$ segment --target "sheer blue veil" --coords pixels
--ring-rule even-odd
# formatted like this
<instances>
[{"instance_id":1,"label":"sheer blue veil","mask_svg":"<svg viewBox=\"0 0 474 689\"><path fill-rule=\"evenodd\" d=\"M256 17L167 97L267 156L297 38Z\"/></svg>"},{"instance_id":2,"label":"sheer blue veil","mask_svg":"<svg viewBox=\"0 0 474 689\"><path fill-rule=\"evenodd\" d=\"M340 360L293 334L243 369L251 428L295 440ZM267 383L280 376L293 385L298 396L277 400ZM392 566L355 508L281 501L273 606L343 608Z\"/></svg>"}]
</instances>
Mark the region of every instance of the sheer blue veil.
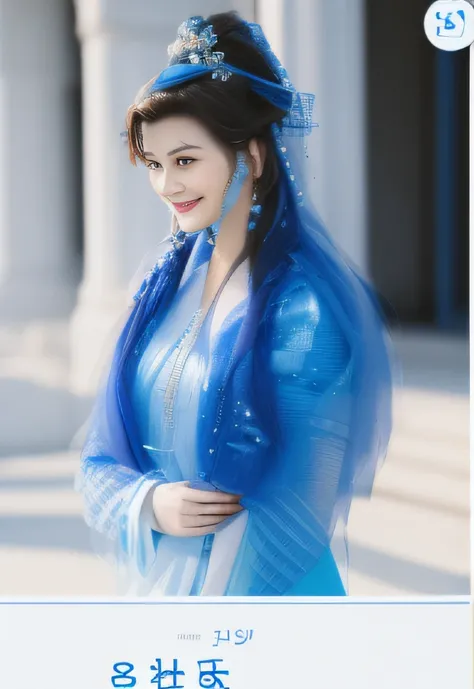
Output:
<instances>
[{"instance_id":1,"label":"sheer blue veil","mask_svg":"<svg viewBox=\"0 0 474 689\"><path fill-rule=\"evenodd\" d=\"M373 288L361 275L355 265L335 242L323 224L312 200L314 193L306 144L306 138L315 126L312 119L314 95L298 93L292 85L287 73L270 47L259 25L249 24L255 42L279 78L281 85L293 93L291 109L280 125L273 125L273 135L280 162L282 185L288 197L287 212L293 222L286 221L285 225L296 229L298 262L302 265L317 291L335 314L352 351L353 371L353 389L352 458L346 462L340 484L341 502L348 506L354 493L369 495L372 489L376 469L386 455L392 427L392 380L395 372L390 340L384 316ZM281 224L275 223L265 243L286 244ZM278 253L276 246L271 253Z\"/></svg>"}]
</instances>

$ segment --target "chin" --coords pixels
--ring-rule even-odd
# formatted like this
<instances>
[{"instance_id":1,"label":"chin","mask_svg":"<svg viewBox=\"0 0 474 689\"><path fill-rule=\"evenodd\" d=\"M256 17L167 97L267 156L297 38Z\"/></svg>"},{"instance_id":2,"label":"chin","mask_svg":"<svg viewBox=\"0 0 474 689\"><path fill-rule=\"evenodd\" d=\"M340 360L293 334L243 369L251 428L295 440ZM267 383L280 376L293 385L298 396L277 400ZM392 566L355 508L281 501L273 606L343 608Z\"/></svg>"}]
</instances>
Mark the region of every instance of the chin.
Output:
<instances>
[{"instance_id":1,"label":"chin","mask_svg":"<svg viewBox=\"0 0 474 689\"><path fill-rule=\"evenodd\" d=\"M183 218L177 217L178 224L181 230L189 234L191 234L202 231L217 221L218 218L198 218L194 219L190 218Z\"/></svg>"},{"instance_id":2,"label":"chin","mask_svg":"<svg viewBox=\"0 0 474 689\"><path fill-rule=\"evenodd\" d=\"M179 224L179 228L183 231L188 234L193 234L199 232L203 230L208 226L206 225L202 225L199 223L194 223L188 222L190 223L181 223Z\"/></svg>"}]
</instances>

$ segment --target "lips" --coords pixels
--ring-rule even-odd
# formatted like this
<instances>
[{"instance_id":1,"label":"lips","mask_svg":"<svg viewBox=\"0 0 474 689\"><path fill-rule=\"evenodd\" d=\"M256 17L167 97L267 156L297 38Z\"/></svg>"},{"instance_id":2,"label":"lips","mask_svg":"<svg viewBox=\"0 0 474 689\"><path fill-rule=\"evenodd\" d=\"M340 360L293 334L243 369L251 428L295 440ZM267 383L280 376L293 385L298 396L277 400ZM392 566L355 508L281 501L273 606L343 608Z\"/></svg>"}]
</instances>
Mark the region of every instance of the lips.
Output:
<instances>
[{"instance_id":1,"label":"lips","mask_svg":"<svg viewBox=\"0 0 474 689\"><path fill-rule=\"evenodd\" d=\"M191 210L196 207L196 206L200 201L202 197L191 201L179 203L173 203L173 205L178 212L181 213L185 213L190 211Z\"/></svg>"}]
</instances>

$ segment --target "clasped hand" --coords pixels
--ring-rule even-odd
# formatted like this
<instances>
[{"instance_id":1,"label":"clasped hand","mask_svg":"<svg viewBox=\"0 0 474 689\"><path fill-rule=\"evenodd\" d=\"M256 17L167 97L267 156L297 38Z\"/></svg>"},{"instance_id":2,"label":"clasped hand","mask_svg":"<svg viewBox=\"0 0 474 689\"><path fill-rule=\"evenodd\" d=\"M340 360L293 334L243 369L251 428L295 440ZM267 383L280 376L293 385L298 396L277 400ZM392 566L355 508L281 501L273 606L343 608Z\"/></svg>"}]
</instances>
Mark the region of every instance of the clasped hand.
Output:
<instances>
[{"instance_id":1,"label":"clasped hand","mask_svg":"<svg viewBox=\"0 0 474 689\"><path fill-rule=\"evenodd\" d=\"M170 535L183 537L198 536L214 533L219 525L226 519L245 509L238 503L242 496L218 491L206 491L190 488L187 481L180 482L159 484L154 490L152 503L154 515L157 523L158 531Z\"/></svg>"}]
</instances>

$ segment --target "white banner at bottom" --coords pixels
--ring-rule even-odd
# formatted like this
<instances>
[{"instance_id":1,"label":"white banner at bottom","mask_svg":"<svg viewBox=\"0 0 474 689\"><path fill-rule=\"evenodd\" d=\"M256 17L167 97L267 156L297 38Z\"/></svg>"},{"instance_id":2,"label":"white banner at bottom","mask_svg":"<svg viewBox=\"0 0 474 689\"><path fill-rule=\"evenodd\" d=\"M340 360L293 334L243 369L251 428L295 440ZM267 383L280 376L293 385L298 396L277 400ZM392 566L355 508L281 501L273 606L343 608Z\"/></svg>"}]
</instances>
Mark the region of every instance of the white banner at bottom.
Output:
<instances>
[{"instance_id":1,"label":"white banner at bottom","mask_svg":"<svg viewBox=\"0 0 474 689\"><path fill-rule=\"evenodd\" d=\"M20 602L0 601L0 686L10 689L107 689L114 687L170 689L393 689L472 689L472 608L467 598L424 600L332 599L221 599L198 601L187 598L162 601Z\"/></svg>"}]
</instances>

